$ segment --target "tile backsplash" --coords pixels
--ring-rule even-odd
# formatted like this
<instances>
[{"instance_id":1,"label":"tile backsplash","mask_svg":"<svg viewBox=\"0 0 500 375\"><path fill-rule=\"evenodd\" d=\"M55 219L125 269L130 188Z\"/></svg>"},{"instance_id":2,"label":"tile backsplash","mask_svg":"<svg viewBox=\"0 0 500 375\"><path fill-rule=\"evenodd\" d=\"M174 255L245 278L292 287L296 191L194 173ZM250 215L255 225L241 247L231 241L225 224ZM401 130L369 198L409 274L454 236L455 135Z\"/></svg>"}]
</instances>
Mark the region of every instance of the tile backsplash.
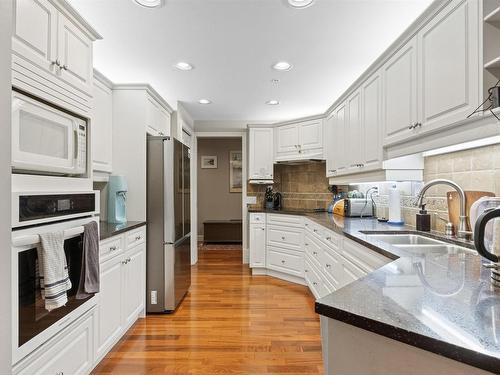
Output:
<instances>
[{"instance_id":1,"label":"tile backsplash","mask_svg":"<svg viewBox=\"0 0 500 375\"><path fill-rule=\"evenodd\" d=\"M439 178L449 179L455 182L465 190L471 190L491 192L500 197L500 144L482 147L440 155L426 157L424 167L424 183ZM444 184L430 188L426 194L427 208L431 216L431 226L433 230L444 231L444 222L436 218L436 214L447 219L448 215L446 192L454 190ZM423 186L423 182L401 182L397 184L401 191L402 211L405 223L415 227L415 219L418 208L413 206L414 198ZM375 200L377 204L377 216L388 216L388 191L392 183L378 183L379 195ZM364 192L375 184L364 184L352 187Z\"/></svg>"},{"instance_id":2,"label":"tile backsplash","mask_svg":"<svg viewBox=\"0 0 500 375\"><path fill-rule=\"evenodd\" d=\"M332 195L328 190L329 185L326 176L326 163L312 163L306 163L293 165L289 164L278 164L274 165L274 179L273 190L282 193L283 199L283 208L288 209L326 209L331 201ZM264 204L265 185L260 185L248 184L247 196L257 196L257 203L248 207L250 208L262 208Z\"/></svg>"}]
</instances>

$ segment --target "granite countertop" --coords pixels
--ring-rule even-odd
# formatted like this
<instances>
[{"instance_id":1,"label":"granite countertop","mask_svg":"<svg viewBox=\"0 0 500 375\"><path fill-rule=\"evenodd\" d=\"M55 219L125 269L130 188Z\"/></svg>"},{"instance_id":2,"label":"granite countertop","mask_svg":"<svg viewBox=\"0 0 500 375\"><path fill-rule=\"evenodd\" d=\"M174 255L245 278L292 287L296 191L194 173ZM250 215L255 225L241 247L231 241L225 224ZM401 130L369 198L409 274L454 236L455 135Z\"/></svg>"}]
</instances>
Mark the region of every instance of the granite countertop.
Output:
<instances>
[{"instance_id":1,"label":"granite countertop","mask_svg":"<svg viewBox=\"0 0 500 375\"><path fill-rule=\"evenodd\" d=\"M390 338L494 373L500 373L500 289L493 289L490 280L490 271L482 265L486 260L477 254L471 242L450 241L436 233L423 232L424 235L459 244L465 248L440 248L424 247L418 250L407 251L366 236L371 231L387 231L397 233L416 232L413 228L402 226L392 226L374 219L346 218L324 213L303 212L305 216L317 223L378 252L394 260L385 266L317 301L315 307L317 313Z\"/></svg>"},{"instance_id":2,"label":"granite countertop","mask_svg":"<svg viewBox=\"0 0 500 375\"><path fill-rule=\"evenodd\" d=\"M130 221L123 223L118 224L100 221L99 223L100 237L101 241L114 236L136 228L146 225L146 221Z\"/></svg>"}]
</instances>

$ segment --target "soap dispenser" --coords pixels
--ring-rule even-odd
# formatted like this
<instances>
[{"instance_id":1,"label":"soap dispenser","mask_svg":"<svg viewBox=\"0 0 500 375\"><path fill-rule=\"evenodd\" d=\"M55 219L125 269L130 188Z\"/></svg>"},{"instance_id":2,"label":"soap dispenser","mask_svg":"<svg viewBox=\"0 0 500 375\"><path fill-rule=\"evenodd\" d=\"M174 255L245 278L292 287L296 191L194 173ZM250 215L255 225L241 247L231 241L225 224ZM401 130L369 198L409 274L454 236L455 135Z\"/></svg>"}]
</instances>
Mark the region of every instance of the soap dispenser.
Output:
<instances>
[{"instance_id":1,"label":"soap dispenser","mask_svg":"<svg viewBox=\"0 0 500 375\"><path fill-rule=\"evenodd\" d=\"M416 229L419 231L430 231L431 229L431 220L430 215L425 208L425 204L422 204L420 211L416 215Z\"/></svg>"}]
</instances>

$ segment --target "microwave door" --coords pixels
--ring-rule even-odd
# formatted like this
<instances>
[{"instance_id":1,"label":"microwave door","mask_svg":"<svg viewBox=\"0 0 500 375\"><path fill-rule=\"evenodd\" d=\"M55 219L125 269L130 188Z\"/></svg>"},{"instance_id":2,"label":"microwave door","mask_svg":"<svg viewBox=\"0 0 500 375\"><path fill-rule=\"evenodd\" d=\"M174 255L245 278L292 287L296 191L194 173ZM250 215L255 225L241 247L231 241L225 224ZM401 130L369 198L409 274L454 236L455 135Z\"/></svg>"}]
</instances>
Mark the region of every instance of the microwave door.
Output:
<instances>
[{"instance_id":1,"label":"microwave door","mask_svg":"<svg viewBox=\"0 0 500 375\"><path fill-rule=\"evenodd\" d=\"M14 94L12 110L12 166L14 170L30 171L53 174L75 174L75 161L78 155L76 147L78 140L76 132L79 126L78 120L72 116L56 109L37 102L29 98L23 99Z\"/></svg>"}]
</instances>

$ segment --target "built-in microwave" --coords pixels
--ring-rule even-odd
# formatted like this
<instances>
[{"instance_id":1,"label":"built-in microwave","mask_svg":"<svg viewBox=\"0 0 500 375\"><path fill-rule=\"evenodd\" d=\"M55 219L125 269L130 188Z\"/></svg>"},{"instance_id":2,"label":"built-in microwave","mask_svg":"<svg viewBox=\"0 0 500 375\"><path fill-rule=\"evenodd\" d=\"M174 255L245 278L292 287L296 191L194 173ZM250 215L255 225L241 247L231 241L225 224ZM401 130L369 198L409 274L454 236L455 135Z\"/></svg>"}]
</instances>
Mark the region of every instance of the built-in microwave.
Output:
<instances>
[{"instance_id":1,"label":"built-in microwave","mask_svg":"<svg viewBox=\"0 0 500 375\"><path fill-rule=\"evenodd\" d=\"M85 120L13 90L12 95L12 167L14 172L54 175L80 176L85 174L87 169L87 124Z\"/></svg>"}]
</instances>

